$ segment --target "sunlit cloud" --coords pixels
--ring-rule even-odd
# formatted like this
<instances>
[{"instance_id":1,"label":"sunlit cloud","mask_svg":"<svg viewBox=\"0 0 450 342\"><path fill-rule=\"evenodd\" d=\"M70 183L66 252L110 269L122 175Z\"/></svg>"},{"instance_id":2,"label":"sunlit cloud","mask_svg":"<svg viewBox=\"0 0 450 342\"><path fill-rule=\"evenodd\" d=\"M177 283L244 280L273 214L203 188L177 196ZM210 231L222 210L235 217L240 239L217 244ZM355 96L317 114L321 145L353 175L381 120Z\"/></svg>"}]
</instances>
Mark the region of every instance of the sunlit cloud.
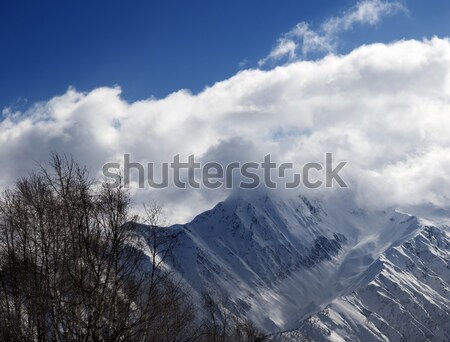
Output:
<instances>
[{"instance_id":1,"label":"sunlit cloud","mask_svg":"<svg viewBox=\"0 0 450 342\"><path fill-rule=\"evenodd\" d=\"M108 161L123 161L123 153L129 153L133 161L158 163L171 161L176 153L185 159L192 153L201 161L216 161L223 164L231 160L260 161L269 152L278 162L291 162L299 165L312 161L322 161L325 152L333 152L336 160L348 161L344 175L350 190L363 205L415 205L430 204L447 207L450 194L450 180L444 173L450 166L450 42L446 39L433 38L425 41L410 40L387 44L375 44L363 46L346 55L330 56L314 61L299 61L270 70L245 70L196 94L181 90L163 98L129 102L121 98L121 88L100 88L84 93L71 88L64 94L34 105L24 113L4 108L0 129L1 187L9 186L16 178L35 168L36 161L48 159L50 150L71 154L90 169L93 177L101 178L101 166ZM135 204L154 199L163 202L172 221L180 222L209 207L229 194L227 190L181 190L171 187L165 190L133 190Z\"/></svg>"}]
</instances>

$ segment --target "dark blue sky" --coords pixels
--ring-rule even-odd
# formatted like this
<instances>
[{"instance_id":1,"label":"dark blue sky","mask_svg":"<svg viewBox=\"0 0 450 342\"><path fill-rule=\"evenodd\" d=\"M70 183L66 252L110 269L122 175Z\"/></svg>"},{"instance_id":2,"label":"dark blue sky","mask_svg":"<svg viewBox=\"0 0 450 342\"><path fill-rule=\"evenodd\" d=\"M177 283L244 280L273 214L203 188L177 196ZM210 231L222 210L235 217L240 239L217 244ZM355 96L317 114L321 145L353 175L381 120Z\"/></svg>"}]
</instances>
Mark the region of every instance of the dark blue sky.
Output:
<instances>
[{"instance_id":1,"label":"dark blue sky","mask_svg":"<svg viewBox=\"0 0 450 342\"><path fill-rule=\"evenodd\" d=\"M309 22L313 27L328 17L337 15L357 2L346 0L331 1L269 0L227 0L169 1L115 0L104 1L88 0L67 1L41 0L0 0L0 109L9 106L19 106L50 98L66 91L70 85L84 92L100 86L120 85L123 90L123 97L129 100L143 99L152 96L161 97L181 88L188 88L195 92L237 73L240 61L247 60L246 67L257 67L257 61L268 53L282 34L301 21ZM417 38L450 35L450 4L443 0L428 1L420 0L402 1L409 9L409 15L402 14L387 18L375 27L362 27L348 32L342 40L341 53L360 44L378 41L383 42L405 38Z\"/></svg>"}]
</instances>

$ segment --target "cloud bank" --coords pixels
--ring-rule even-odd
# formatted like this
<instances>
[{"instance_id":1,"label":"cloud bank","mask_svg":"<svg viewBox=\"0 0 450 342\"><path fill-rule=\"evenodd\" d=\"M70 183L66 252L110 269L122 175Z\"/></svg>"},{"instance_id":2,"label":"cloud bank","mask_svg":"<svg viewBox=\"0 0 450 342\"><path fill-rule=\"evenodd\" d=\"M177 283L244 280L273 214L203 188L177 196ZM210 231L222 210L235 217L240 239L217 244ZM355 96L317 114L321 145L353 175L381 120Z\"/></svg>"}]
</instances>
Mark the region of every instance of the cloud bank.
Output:
<instances>
[{"instance_id":1,"label":"cloud bank","mask_svg":"<svg viewBox=\"0 0 450 342\"><path fill-rule=\"evenodd\" d=\"M98 176L104 162L123 160L122 153L129 153L134 161L168 162L176 154L183 156L194 154L205 161L216 160L223 163L233 160L260 160L269 152L279 161L299 164L322 159L325 152L332 151L336 159L348 161L344 175L351 191L362 205L434 205L447 208L450 191L450 179L447 175L450 164L450 42L446 39L434 38L426 41L402 41L390 44L374 44L361 47L344 56L328 56L321 60L296 62L270 70L245 70L197 94L182 89L162 99L149 99L130 103L121 98L121 88L98 88L84 94L71 88L64 94L33 106L24 113L7 108L3 110L0 125L0 163L2 167L0 186L7 187L16 178L34 168L36 160L47 160L49 151L63 151L74 156L82 163L88 165L93 176ZM226 191L204 190L179 190L171 188L164 190L135 190L135 203L154 198L164 203L172 222L181 222L225 197Z\"/></svg>"},{"instance_id":2,"label":"cloud bank","mask_svg":"<svg viewBox=\"0 0 450 342\"><path fill-rule=\"evenodd\" d=\"M291 30L283 35L269 54L264 58L258 61L260 67L270 62L275 64L281 60L291 62L299 58L306 59L310 53L330 53L335 52L338 44L339 33L350 30L357 25L366 25L373 26L377 24L386 16L401 12L407 12L406 6L397 1L392 2L379 0L365 0L359 2L340 16L330 18L323 22L317 30L312 29L308 23L304 22L300 22Z\"/></svg>"}]
</instances>

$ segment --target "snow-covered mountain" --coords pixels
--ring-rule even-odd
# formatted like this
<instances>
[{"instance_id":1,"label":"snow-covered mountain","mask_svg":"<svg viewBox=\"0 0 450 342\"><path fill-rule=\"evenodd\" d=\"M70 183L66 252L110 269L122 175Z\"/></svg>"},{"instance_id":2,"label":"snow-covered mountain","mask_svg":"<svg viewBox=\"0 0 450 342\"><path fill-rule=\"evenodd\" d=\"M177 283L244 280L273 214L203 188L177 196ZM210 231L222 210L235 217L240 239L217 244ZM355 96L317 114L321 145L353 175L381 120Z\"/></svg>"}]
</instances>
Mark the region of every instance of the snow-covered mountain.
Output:
<instances>
[{"instance_id":1,"label":"snow-covered mountain","mask_svg":"<svg viewBox=\"0 0 450 342\"><path fill-rule=\"evenodd\" d=\"M239 192L187 224L173 226L179 233L179 244L174 253L174 267L197 295L208 292L224 303L233 313L251 320L276 340L297 341L301 336L315 340L399 340L450 339L450 242L447 228L434 225L417 217L394 210L371 211L358 208L349 196L324 200L295 196L286 197L275 193L268 194Z\"/></svg>"},{"instance_id":2,"label":"snow-covered mountain","mask_svg":"<svg viewBox=\"0 0 450 342\"><path fill-rule=\"evenodd\" d=\"M353 292L336 298L324 309L305 320L297 330L274 335L273 341L297 341L307 337L315 341L450 341L450 234L445 230L432 226L424 226L416 235L399 246L393 246L381 255L361 276L361 283Z\"/></svg>"}]
</instances>

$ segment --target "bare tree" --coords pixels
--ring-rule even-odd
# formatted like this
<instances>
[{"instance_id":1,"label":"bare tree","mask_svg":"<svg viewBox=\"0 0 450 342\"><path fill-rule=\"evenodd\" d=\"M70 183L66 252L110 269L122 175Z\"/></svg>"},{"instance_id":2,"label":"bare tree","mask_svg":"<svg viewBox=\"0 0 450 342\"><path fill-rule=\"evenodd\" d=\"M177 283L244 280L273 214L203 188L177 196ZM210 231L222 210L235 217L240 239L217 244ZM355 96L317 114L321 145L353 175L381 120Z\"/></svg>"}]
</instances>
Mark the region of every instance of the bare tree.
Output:
<instances>
[{"instance_id":1,"label":"bare tree","mask_svg":"<svg viewBox=\"0 0 450 342\"><path fill-rule=\"evenodd\" d=\"M198 333L193 306L186 291L171 279L165 265L176 242L176 237L170 229L162 228L158 223L162 208L155 205L147 207L147 225L141 225L128 212L130 200L125 189L105 184L99 187L90 180L86 169L79 166L71 159L54 154L49 165L44 165L39 172L18 180L15 187L2 193L0 200L0 339L20 341L184 341L195 340Z\"/></svg>"},{"instance_id":2,"label":"bare tree","mask_svg":"<svg viewBox=\"0 0 450 342\"><path fill-rule=\"evenodd\" d=\"M250 321L245 319L241 319L229 311L230 306L225 302L214 297L207 293L203 293L203 308L206 315L202 325L202 330L201 341L220 342L261 342L266 339L264 334Z\"/></svg>"}]
</instances>

